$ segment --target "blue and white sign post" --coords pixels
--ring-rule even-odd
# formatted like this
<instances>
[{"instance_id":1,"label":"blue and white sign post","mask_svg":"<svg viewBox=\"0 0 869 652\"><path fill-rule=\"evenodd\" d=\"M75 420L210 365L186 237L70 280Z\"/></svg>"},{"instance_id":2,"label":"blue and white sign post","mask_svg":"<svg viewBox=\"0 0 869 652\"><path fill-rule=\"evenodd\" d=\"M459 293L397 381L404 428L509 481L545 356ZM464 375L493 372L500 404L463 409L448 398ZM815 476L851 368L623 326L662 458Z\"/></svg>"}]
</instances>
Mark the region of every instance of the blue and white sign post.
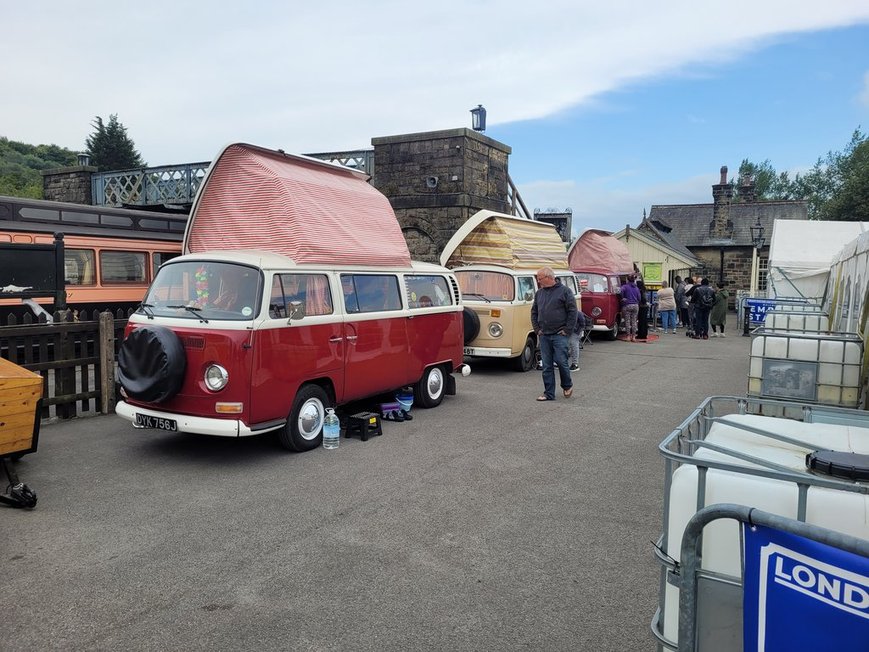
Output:
<instances>
[{"instance_id":1,"label":"blue and white sign post","mask_svg":"<svg viewBox=\"0 0 869 652\"><path fill-rule=\"evenodd\" d=\"M743 601L744 652L768 652L802 650L839 652L846 651L869 650L869 559L801 536L763 526L744 524L745 564Z\"/></svg>"}]
</instances>

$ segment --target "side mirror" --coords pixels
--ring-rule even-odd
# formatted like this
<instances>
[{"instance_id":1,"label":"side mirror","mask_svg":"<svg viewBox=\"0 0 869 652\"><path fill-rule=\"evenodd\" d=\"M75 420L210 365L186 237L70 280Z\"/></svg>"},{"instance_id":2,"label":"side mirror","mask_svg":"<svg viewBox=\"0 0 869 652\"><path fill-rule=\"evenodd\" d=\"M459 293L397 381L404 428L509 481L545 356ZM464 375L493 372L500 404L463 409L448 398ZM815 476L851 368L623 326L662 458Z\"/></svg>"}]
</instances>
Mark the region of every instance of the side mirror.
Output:
<instances>
[{"instance_id":1,"label":"side mirror","mask_svg":"<svg viewBox=\"0 0 869 652\"><path fill-rule=\"evenodd\" d=\"M294 319L302 319L305 315L304 307L301 301L296 300L289 303L289 313L288 324L291 324Z\"/></svg>"}]
</instances>

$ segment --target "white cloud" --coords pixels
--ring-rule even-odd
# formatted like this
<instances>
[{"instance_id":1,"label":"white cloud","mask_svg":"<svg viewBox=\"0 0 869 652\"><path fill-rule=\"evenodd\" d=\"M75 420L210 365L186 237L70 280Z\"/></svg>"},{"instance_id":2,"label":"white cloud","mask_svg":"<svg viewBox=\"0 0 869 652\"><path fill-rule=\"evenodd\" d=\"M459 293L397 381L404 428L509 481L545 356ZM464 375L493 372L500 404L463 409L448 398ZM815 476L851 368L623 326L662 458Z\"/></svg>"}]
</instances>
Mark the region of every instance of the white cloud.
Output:
<instances>
[{"instance_id":1,"label":"white cloud","mask_svg":"<svg viewBox=\"0 0 869 652\"><path fill-rule=\"evenodd\" d=\"M316 3L257 2L248 4L217 0L208 4L158 0L142 5L95 0L85 10L75 2L45 1L4 6L4 47L19 54L0 68L4 100L0 108L0 135L27 142L52 142L76 149L82 146L94 116L117 113L150 165L207 160L227 141L244 140L294 151L324 151L368 147L372 137L469 125L469 109L481 102L489 109L490 124L541 118L580 104L632 81L673 73L693 64L726 60L783 34L869 21L869 5L863 0L829 0L822 4L777 0L704 3L688 0L640 4L602 3L451 0L426 4L389 0L360 3L348 0Z\"/></svg>"}]
</instances>

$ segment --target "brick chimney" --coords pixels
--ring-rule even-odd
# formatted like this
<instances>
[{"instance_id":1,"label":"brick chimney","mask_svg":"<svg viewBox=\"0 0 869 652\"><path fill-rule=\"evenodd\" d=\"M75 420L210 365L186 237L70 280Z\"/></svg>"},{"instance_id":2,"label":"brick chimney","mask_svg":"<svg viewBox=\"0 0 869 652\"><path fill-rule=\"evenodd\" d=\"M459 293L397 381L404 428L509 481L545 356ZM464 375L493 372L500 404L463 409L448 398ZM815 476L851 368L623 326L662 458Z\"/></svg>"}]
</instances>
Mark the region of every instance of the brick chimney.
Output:
<instances>
[{"instance_id":1,"label":"brick chimney","mask_svg":"<svg viewBox=\"0 0 869 652\"><path fill-rule=\"evenodd\" d=\"M727 166L720 167L720 180L718 184L712 186L713 202L713 218L710 228L710 237L717 239L725 239L731 237L732 233L732 225L729 219L730 206L733 198L733 185L727 182L727 174L728 170Z\"/></svg>"},{"instance_id":2,"label":"brick chimney","mask_svg":"<svg viewBox=\"0 0 869 652\"><path fill-rule=\"evenodd\" d=\"M741 177L738 189L740 200L746 203L753 203L757 201L754 177L750 174L746 173Z\"/></svg>"}]
</instances>

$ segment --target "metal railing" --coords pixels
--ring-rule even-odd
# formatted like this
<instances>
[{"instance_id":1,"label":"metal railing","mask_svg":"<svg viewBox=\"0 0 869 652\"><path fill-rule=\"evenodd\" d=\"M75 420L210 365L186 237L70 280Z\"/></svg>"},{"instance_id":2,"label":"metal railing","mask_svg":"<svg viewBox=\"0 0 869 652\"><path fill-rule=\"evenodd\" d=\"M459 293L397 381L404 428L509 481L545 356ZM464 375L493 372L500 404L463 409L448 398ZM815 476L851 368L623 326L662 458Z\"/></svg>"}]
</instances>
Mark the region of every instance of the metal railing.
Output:
<instances>
[{"instance_id":1,"label":"metal railing","mask_svg":"<svg viewBox=\"0 0 869 652\"><path fill-rule=\"evenodd\" d=\"M181 165L167 166L105 172L93 174L91 179L92 189L92 199L95 205L112 206L133 206L184 205L192 203L210 162L201 162Z\"/></svg>"}]
</instances>

